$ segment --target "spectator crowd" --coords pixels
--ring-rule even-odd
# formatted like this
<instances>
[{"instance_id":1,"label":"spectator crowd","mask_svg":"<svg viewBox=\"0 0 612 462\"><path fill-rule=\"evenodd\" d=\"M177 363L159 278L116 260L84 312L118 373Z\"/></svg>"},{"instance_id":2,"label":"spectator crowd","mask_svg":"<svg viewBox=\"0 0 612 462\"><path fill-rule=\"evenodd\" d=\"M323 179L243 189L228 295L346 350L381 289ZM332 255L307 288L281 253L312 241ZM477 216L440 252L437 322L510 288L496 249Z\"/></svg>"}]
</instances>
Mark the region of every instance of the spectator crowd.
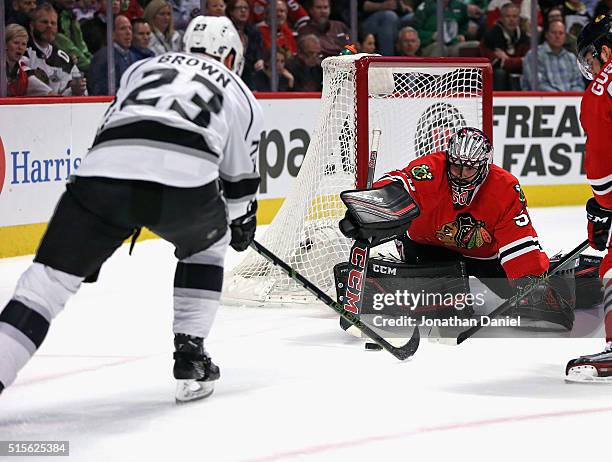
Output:
<instances>
[{"instance_id":1,"label":"spectator crowd","mask_svg":"<svg viewBox=\"0 0 612 462\"><path fill-rule=\"evenodd\" d=\"M206 11L200 12L200 0L112 0L112 45L107 43L107 2L103 0L6 0L5 49L8 96L71 96L108 94L108 46L112 47L116 88L123 73L134 62L170 51L181 51L182 35L191 18L200 14L230 17L242 39L245 51L245 64L242 79L254 91L270 91L272 87L272 66L276 66L279 91L322 91L321 59L341 53L345 46L352 44L358 51L389 56L439 56L488 57L494 69L494 90L579 91L586 87L576 64L576 39L582 28L595 16L612 13L612 0L538 0L537 17L531 18L531 0L444 0L443 31L437 31L437 0L358 0L358 37L350 37L350 0L207 0ZM535 53L530 50L531 20L537 23L539 45ZM276 5L276 31L269 23L271 1ZM537 62L537 87L532 86L533 59ZM276 43L276 56L272 56L271 46L274 39Z\"/></svg>"}]
</instances>

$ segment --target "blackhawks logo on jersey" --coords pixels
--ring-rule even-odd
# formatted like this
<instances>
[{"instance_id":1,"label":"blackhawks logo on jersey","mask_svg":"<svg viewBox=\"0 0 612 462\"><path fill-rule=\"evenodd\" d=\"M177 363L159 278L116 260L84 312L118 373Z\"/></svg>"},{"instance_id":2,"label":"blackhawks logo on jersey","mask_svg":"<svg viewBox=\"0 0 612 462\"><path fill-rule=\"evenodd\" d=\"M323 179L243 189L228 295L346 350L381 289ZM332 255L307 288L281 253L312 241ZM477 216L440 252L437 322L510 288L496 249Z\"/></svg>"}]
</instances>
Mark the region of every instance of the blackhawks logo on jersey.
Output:
<instances>
[{"instance_id":1,"label":"blackhawks logo on jersey","mask_svg":"<svg viewBox=\"0 0 612 462\"><path fill-rule=\"evenodd\" d=\"M433 180L433 174L430 170L430 166L426 164L420 164L422 165L417 165L411 168L410 172L413 178L420 181L429 180Z\"/></svg>"},{"instance_id":2,"label":"blackhawks logo on jersey","mask_svg":"<svg viewBox=\"0 0 612 462\"><path fill-rule=\"evenodd\" d=\"M521 187L518 183L514 187L514 188L517 192L519 195L519 199L522 203L526 202L526 199Z\"/></svg>"},{"instance_id":3,"label":"blackhawks logo on jersey","mask_svg":"<svg viewBox=\"0 0 612 462\"><path fill-rule=\"evenodd\" d=\"M446 246L453 247L471 249L481 247L492 242L492 237L489 231L485 227L484 221L476 220L470 213L458 214L454 221L444 224L436 232L436 238Z\"/></svg>"}]
</instances>

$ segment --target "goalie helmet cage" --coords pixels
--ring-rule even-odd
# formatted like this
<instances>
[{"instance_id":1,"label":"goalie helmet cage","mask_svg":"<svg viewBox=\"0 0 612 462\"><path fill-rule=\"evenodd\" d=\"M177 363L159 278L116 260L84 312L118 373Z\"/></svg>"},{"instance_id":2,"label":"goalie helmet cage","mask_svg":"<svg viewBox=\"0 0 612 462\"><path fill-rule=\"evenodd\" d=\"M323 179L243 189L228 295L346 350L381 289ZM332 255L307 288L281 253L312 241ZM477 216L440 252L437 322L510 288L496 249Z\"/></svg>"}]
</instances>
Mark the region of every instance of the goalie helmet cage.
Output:
<instances>
[{"instance_id":1,"label":"goalie helmet cage","mask_svg":"<svg viewBox=\"0 0 612 462\"><path fill-rule=\"evenodd\" d=\"M367 180L371 130L379 127L382 131L374 178L378 178L386 172L405 167L413 158L445 149L446 139L459 127L472 126L482 129L492 138L492 114L491 65L487 59L385 57L360 54L327 58L323 62L323 92L318 120L301 168L285 201L260 241L279 257L326 292L334 294L333 267L338 263L347 261L352 242L340 234L337 224L346 211L339 197L341 190L364 188ZM245 258L225 278L223 303L250 305L307 303L315 300L310 294L250 248Z\"/></svg>"}]
</instances>

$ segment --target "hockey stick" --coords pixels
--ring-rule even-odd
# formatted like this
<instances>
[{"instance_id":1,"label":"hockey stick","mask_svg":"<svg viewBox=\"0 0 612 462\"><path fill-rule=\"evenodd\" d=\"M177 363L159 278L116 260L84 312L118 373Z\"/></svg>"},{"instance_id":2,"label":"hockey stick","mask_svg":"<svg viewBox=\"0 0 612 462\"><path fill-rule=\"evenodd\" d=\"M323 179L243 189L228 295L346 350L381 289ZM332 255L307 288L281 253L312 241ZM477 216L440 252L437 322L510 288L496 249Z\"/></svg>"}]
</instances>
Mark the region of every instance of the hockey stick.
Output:
<instances>
[{"instance_id":1,"label":"hockey stick","mask_svg":"<svg viewBox=\"0 0 612 462\"><path fill-rule=\"evenodd\" d=\"M368 165L368 172L366 182L366 188L371 188L373 184L374 180L375 168L376 165L379 146L381 133L381 129L375 128L372 132L372 141L371 148Z\"/></svg>"},{"instance_id":2,"label":"hockey stick","mask_svg":"<svg viewBox=\"0 0 612 462\"><path fill-rule=\"evenodd\" d=\"M370 249L370 242L366 240L358 240L352 246L349 260L348 275L344 300L344 309L352 312L358 316L361 311L361 307L365 294L365 290L368 264ZM368 163L368 170L365 188L371 188L373 185L381 134L382 132L378 127L372 130L372 140L370 153ZM351 332L351 326L341 316L340 321L340 325L344 330L353 335L359 336L355 332ZM419 326L415 326L411 338L420 338ZM365 347L369 350L375 350L377 345L366 342ZM415 352L419 345L418 341L415 345Z\"/></svg>"},{"instance_id":3,"label":"hockey stick","mask_svg":"<svg viewBox=\"0 0 612 462\"><path fill-rule=\"evenodd\" d=\"M588 248L589 244L588 239L581 243L558 261L555 265L530 284L500 305L486 316L490 319L501 315L523 298L528 295L543 282L562 269L567 263L572 261ZM474 326L460 333L456 340L458 345L472 336L483 327L481 320Z\"/></svg>"},{"instance_id":4,"label":"hockey stick","mask_svg":"<svg viewBox=\"0 0 612 462\"><path fill-rule=\"evenodd\" d=\"M298 282L318 299L332 309L351 324L355 326L374 342L388 351L398 359L404 360L412 356L418 348L420 340L420 333L416 328L411 338L406 344L400 347L394 346L368 326L361 321L358 315L344 309L342 305L335 301L313 283L290 266L261 244L255 240L250 244L254 250L273 264L280 267L289 277Z\"/></svg>"},{"instance_id":5,"label":"hockey stick","mask_svg":"<svg viewBox=\"0 0 612 462\"><path fill-rule=\"evenodd\" d=\"M367 273L367 264L369 259L370 247L370 243L366 240L361 239L354 242L349 255L349 276L347 280L347 284L345 296L345 310L348 306L356 314L360 314L363 299L363 295ZM381 133L381 129L376 128L372 130L372 140L370 153L368 161L368 169L365 188L371 188L373 184ZM359 333L350 330L351 325L340 317L340 327L352 335L359 337Z\"/></svg>"},{"instance_id":6,"label":"hockey stick","mask_svg":"<svg viewBox=\"0 0 612 462\"><path fill-rule=\"evenodd\" d=\"M355 309L354 313L359 315L363 301L367 274L367 266L369 258L370 248L370 241L363 239L357 239L354 243L351 249L349 261L349 271L345 296L345 309L350 308ZM371 188L373 184L381 133L380 129L377 128L372 130L372 141L368 164L368 170L366 182L366 188Z\"/></svg>"}]
</instances>

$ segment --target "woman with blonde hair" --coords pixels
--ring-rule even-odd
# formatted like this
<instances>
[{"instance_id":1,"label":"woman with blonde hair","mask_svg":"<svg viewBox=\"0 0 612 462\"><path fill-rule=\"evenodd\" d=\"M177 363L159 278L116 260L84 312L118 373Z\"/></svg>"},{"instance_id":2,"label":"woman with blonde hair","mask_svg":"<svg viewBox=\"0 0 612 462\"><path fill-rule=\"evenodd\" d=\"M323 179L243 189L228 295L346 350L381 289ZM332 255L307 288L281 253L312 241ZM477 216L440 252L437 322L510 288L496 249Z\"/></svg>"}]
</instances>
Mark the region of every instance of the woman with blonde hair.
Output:
<instances>
[{"instance_id":1,"label":"woman with blonde hair","mask_svg":"<svg viewBox=\"0 0 612 462\"><path fill-rule=\"evenodd\" d=\"M37 78L34 73L27 65L27 60L24 56L27 47L28 39L28 34L25 28L17 24L9 24L5 30L6 64L7 86L7 96L40 96L55 95L50 87Z\"/></svg>"},{"instance_id":2,"label":"woman with blonde hair","mask_svg":"<svg viewBox=\"0 0 612 462\"><path fill-rule=\"evenodd\" d=\"M146 7L144 11L144 17L150 25L152 31L152 35L149 48L157 55L172 51L182 51L182 42L180 33L174 29L172 11L171 5L165 0L152 0Z\"/></svg>"}]
</instances>

